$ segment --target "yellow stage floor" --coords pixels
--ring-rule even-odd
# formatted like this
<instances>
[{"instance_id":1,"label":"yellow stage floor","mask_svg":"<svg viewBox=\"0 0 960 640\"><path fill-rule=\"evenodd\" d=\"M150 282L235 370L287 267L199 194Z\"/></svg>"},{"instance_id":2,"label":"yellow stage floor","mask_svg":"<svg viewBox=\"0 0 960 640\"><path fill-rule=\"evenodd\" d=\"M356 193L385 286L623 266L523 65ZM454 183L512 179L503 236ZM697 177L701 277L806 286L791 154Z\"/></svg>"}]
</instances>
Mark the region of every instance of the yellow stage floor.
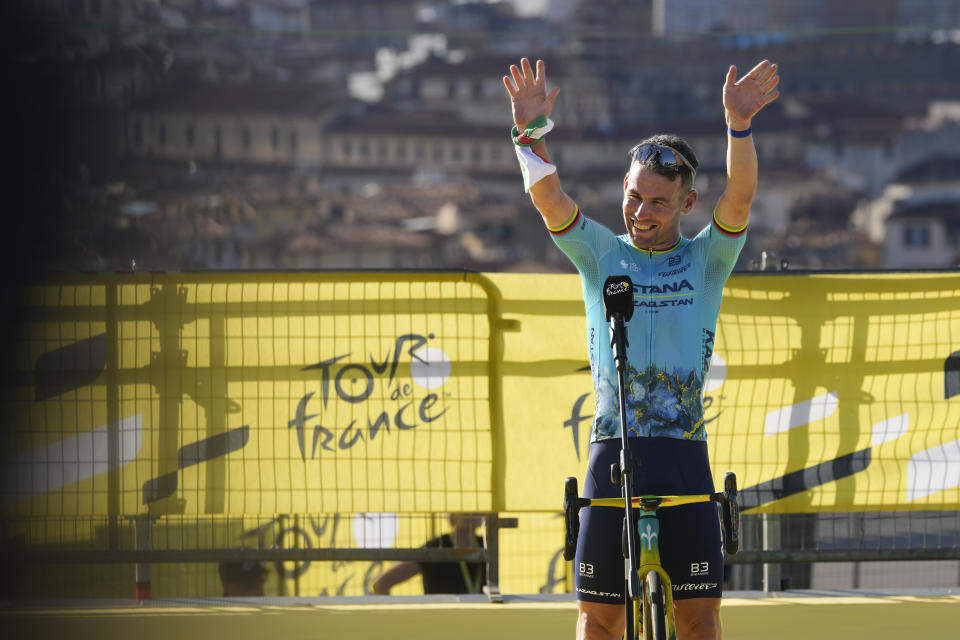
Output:
<instances>
[{"instance_id":1,"label":"yellow stage floor","mask_svg":"<svg viewBox=\"0 0 960 640\"><path fill-rule=\"evenodd\" d=\"M422 599L378 598L322 604L316 599L307 601L290 599L220 600L215 599L167 600L138 605L134 603L110 603L9 605L0 608L0 621L4 637L65 640L108 639L165 640L191 638L210 640L276 640L321 639L327 640L474 639L499 640L552 638L573 638L577 604L571 599L553 600L508 596L503 604L474 601L426 602ZM960 624L960 595L848 595L788 594L774 596L725 597L722 613L726 640L827 640L836 639L903 640L955 640Z\"/></svg>"}]
</instances>

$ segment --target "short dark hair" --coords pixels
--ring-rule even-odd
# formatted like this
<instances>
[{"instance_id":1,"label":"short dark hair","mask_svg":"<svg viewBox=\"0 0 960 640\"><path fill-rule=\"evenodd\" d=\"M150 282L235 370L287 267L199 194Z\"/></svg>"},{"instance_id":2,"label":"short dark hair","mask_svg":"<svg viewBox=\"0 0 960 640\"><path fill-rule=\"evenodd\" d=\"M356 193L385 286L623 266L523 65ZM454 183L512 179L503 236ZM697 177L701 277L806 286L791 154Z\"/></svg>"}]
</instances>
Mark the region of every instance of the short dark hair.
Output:
<instances>
[{"instance_id":1,"label":"short dark hair","mask_svg":"<svg viewBox=\"0 0 960 640\"><path fill-rule=\"evenodd\" d=\"M691 146L680 136L670 133L662 133L654 135L643 140L637 145L650 144L670 147L680 153L693 166L693 170L684 165L679 170L671 167L666 167L650 160L644 162L640 165L672 180L676 175L681 175L681 185L688 189L692 187L694 175L699 166L698 160ZM631 157L631 167L633 162Z\"/></svg>"}]
</instances>

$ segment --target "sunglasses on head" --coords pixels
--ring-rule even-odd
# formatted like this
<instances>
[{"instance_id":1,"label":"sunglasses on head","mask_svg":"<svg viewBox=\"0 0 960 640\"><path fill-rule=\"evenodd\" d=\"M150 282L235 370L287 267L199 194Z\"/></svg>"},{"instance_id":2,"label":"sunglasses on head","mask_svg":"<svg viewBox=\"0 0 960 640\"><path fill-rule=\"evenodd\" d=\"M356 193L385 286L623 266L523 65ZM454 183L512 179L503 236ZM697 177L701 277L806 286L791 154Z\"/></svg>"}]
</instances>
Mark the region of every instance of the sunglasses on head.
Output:
<instances>
[{"instance_id":1,"label":"sunglasses on head","mask_svg":"<svg viewBox=\"0 0 960 640\"><path fill-rule=\"evenodd\" d=\"M678 171L684 166L688 167L694 178L696 174L696 170L690 162L678 151L669 146L652 144L639 144L632 148L628 153L632 160L643 164L652 162L662 167L673 169Z\"/></svg>"}]
</instances>

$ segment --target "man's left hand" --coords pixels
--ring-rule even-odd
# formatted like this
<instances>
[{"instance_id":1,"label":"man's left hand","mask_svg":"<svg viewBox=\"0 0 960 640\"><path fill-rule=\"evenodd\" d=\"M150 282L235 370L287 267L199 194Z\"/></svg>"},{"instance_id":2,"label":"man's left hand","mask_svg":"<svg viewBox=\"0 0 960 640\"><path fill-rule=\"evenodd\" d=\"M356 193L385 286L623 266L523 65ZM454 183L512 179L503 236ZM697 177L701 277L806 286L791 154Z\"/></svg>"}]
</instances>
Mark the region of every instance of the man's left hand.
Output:
<instances>
[{"instance_id":1,"label":"man's left hand","mask_svg":"<svg viewBox=\"0 0 960 640\"><path fill-rule=\"evenodd\" d=\"M723 101L728 126L735 130L744 130L750 127L751 120L759 111L779 97L779 91L776 89L779 83L778 66L764 59L742 78L737 81L737 70L734 65L729 68L723 90Z\"/></svg>"}]
</instances>

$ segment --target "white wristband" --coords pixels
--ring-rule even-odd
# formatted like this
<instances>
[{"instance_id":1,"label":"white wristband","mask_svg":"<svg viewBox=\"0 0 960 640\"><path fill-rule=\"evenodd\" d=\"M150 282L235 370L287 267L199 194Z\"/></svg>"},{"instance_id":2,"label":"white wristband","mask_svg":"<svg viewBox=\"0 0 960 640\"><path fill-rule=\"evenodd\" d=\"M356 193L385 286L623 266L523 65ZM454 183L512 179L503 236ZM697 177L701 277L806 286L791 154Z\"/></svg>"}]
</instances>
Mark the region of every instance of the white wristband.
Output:
<instances>
[{"instance_id":1,"label":"white wristband","mask_svg":"<svg viewBox=\"0 0 960 640\"><path fill-rule=\"evenodd\" d=\"M529 147L523 146L514 146L520 166L524 183L524 189L527 193L532 186L547 176L557 172L556 166L547 162L532 151Z\"/></svg>"}]
</instances>

